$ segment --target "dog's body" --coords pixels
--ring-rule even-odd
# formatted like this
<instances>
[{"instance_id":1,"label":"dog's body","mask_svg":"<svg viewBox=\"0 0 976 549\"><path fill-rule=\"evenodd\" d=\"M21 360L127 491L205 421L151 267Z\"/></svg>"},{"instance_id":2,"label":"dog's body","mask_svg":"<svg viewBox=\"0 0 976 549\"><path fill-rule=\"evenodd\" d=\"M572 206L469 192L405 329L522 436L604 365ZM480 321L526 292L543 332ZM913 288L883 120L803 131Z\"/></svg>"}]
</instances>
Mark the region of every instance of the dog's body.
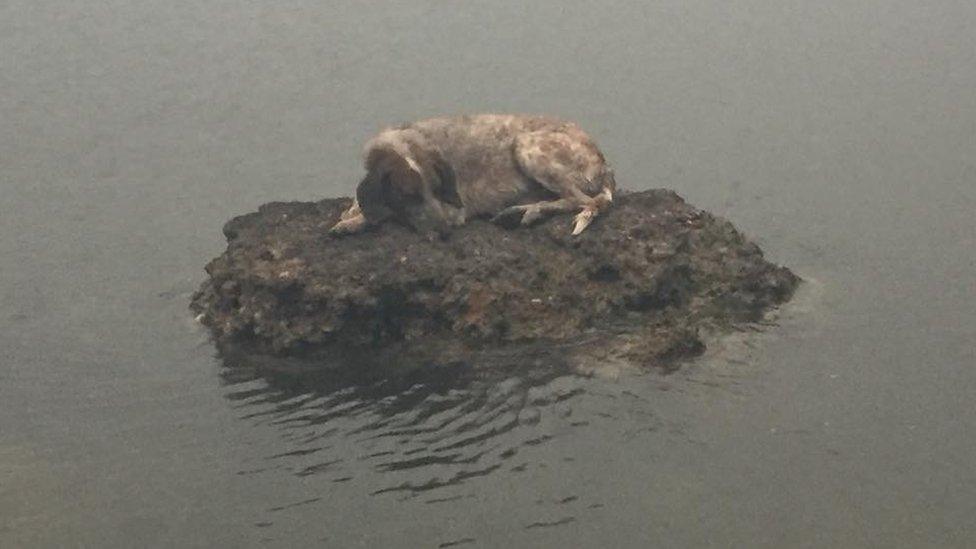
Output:
<instances>
[{"instance_id":1,"label":"dog's body","mask_svg":"<svg viewBox=\"0 0 976 549\"><path fill-rule=\"evenodd\" d=\"M416 227L432 229L463 224L469 218L490 216L500 221L521 215L521 224L529 224L551 213L577 211L573 234L579 234L599 212L609 206L615 186L613 174L596 145L578 126L570 122L548 117L486 114L453 118L434 118L382 131L365 145L364 155L367 174L358 187L356 199L332 230L334 234L359 232L369 225L394 217Z\"/></svg>"}]
</instances>

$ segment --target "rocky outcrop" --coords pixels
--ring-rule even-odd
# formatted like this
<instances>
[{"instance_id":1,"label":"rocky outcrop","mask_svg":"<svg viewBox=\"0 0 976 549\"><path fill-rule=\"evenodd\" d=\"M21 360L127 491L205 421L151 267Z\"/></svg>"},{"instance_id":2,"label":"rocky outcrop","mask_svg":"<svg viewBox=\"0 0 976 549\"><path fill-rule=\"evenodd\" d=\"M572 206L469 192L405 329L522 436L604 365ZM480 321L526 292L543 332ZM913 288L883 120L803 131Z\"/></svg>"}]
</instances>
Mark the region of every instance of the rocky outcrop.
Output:
<instances>
[{"instance_id":1,"label":"rocky outcrop","mask_svg":"<svg viewBox=\"0 0 976 549\"><path fill-rule=\"evenodd\" d=\"M767 310L789 299L800 280L788 269L766 262L760 249L726 221L689 205L672 191L656 190L619 195L612 208L580 236L570 236L571 216L558 216L529 228L507 229L485 221L472 221L446 235L419 234L392 222L358 235L336 238L326 233L350 200L330 199L315 203L271 203L224 225L229 248L206 267L209 276L190 304L222 349L234 347L272 355L332 357L372 357L387 360L416 355L435 361L476 353L523 346L570 349L593 360L624 361L641 365L671 367L677 359L702 351L700 331L759 319Z\"/></svg>"}]
</instances>

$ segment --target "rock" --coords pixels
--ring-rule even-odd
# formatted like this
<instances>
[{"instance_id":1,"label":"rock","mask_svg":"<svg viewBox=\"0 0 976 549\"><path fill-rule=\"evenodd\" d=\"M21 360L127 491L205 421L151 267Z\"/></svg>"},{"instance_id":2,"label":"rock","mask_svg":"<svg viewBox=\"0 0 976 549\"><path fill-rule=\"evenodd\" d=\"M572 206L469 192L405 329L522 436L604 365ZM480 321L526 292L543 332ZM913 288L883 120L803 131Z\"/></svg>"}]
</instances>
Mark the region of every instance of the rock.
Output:
<instances>
[{"instance_id":1,"label":"rock","mask_svg":"<svg viewBox=\"0 0 976 549\"><path fill-rule=\"evenodd\" d=\"M653 190L619 195L612 208L580 236L570 236L572 216L557 216L530 228L506 229L478 219L445 235L424 235L390 222L360 235L335 238L326 234L350 199L330 199L315 203L269 203L224 225L229 248L205 267L210 277L193 297L191 307L209 329L219 347L280 356L398 360L410 356L443 363L473 353L523 348L567 349L592 361L620 361L647 366L672 367L678 359L700 353L704 348L698 333L758 319L769 309L789 299L800 280L787 269L765 261L759 247L744 238L729 222L693 207L669 190Z\"/></svg>"}]
</instances>

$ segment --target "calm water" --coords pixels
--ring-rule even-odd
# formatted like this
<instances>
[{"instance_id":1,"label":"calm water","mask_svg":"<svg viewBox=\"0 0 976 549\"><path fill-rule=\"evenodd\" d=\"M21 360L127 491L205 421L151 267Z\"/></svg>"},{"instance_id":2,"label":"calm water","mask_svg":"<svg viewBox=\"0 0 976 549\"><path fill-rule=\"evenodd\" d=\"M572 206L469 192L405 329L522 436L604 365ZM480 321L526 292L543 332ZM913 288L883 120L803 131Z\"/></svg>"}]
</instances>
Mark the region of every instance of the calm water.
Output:
<instances>
[{"instance_id":1,"label":"calm water","mask_svg":"<svg viewBox=\"0 0 976 549\"><path fill-rule=\"evenodd\" d=\"M976 538L976 3L960 0L573 2L382 2L250 2L2 0L0 8L0 547L261 546L690 546L973 546ZM548 112L579 120L603 144L624 187L673 187L697 205L726 216L759 241L770 256L813 281L770 323L715 343L707 356L671 376L627 372L585 380L532 357L507 357L509 366L484 373L456 367L391 378L324 374L294 366L269 370L217 359L205 335L188 317L188 296L203 279L202 265L222 250L221 223L270 200L317 199L349 193L360 172L359 146L373 131L388 123L463 111Z\"/></svg>"}]
</instances>

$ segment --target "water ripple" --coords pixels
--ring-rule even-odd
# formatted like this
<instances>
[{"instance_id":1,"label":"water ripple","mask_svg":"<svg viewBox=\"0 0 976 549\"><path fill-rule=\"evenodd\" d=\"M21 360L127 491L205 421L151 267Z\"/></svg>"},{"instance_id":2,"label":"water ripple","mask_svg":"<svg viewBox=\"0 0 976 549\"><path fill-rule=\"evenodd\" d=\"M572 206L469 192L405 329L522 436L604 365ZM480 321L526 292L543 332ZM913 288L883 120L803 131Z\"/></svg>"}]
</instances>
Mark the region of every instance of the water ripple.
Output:
<instances>
[{"instance_id":1,"label":"water ripple","mask_svg":"<svg viewBox=\"0 0 976 549\"><path fill-rule=\"evenodd\" d=\"M587 422L570 421L571 412L565 403L585 393L584 381L551 349L524 348L493 353L472 353L467 360L454 360L444 363L401 361L390 365L368 360L358 363L331 364L327 362L263 357L242 353L224 352L221 376L227 390L225 394L245 421L278 429L283 442L279 449L263 458L298 477L325 475L333 482L362 481L364 494L397 494L407 498L435 492L504 471L518 474L534 462L530 450L555 438L554 430L582 426ZM426 499L428 503L452 500L462 496L450 494ZM254 474L265 469L254 469L240 474ZM517 464L508 463L517 456L522 457Z\"/></svg>"}]
</instances>

